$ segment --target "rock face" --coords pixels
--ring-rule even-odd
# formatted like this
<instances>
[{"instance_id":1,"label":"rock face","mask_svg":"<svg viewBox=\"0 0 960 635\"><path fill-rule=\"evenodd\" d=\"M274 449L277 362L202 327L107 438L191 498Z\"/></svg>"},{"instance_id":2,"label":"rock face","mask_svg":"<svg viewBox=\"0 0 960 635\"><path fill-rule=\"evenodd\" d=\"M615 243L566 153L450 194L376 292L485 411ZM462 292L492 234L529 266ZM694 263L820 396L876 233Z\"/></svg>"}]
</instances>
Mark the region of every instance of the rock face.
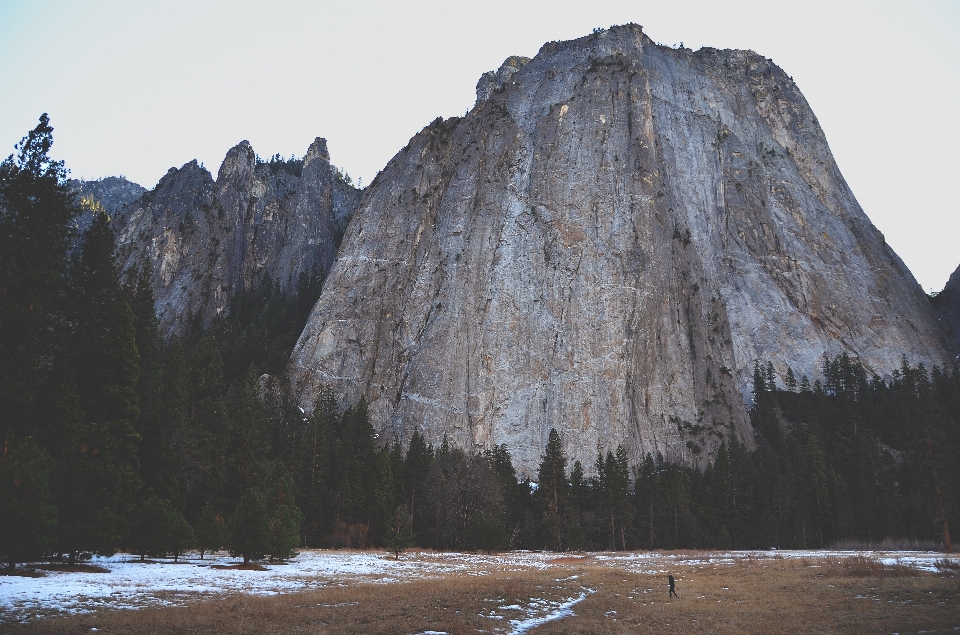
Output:
<instances>
[{"instance_id":1,"label":"rock face","mask_svg":"<svg viewBox=\"0 0 960 635\"><path fill-rule=\"evenodd\" d=\"M152 263L160 329L169 337L180 333L191 315L200 315L205 325L227 307L229 298L237 291L251 286L264 275L290 289L301 273L327 273L347 224L359 202L360 192L344 182L330 162L325 139L316 139L302 160L259 162L249 142L242 142L228 152L215 179L194 160L179 169L171 169L154 188L113 216L118 238L119 256L125 270L147 259Z\"/></svg>"},{"instance_id":2,"label":"rock face","mask_svg":"<svg viewBox=\"0 0 960 635\"><path fill-rule=\"evenodd\" d=\"M93 219L93 214L90 210L90 201L98 201L109 216L116 217L126 206L135 202L147 191L144 187L132 182L122 177L107 177L92 181L86 181L72 180L71 184L79 199L84 210L77 218L76 223L78 234L82 234L90 225Z\"/></svg>"},{"instance_id":3,"label":"rock face","mask_svg":"<svg viewBox=\"0 0 960 635\"><path fill-rule=\"evenodd\" d=\"M416 135L368 188L325 287L290 361L294 381L307 408L324 383L353 402L365 395L375 426L406 440L416 427L434 444L443 439L472 450L505 443L522 472L534 474L551 428L558 428L569 456L591 471L597 452L622 444L634 460L649 452L698 466L708 462L722 439L733 433L753 444L747 413L754 360L770 361L782 379L788 369L814 380L822 355L847 352L881 375L898 366L904 353L912 362L945 363L945 340L926 295L859 206L835 163L816 118L792 80L770 61L750 51L672 49L656 45L632 24L569 42L546 44L532 61L514 58L479 81L477 105L462 119L437 120Z\"/></svg>"},{"instance_id":4,"label":"rock face","mask_svg":"<svg viewBox=\"0 0 960 635\"><path fill-rule=\"evenodd\" d=\"M951 275L943 290L934 298L933 302L941 321L946 327L950 335L950 342L955 361L960 361L960 266Z\"/></svg>"},{"instance_id":5,"label":"rock face","mask_svg":"<svg viewBox=\"0 0 960 635\"><path fill-rule=\"evenodd\" d=\"M71 181L80 199L92 198L100 202L108 214L112 216L120 212L123 208L139 199L147 190L140 185L132 182L122 177L107 177L91 181Z\"/></svg>"}]
</instances>

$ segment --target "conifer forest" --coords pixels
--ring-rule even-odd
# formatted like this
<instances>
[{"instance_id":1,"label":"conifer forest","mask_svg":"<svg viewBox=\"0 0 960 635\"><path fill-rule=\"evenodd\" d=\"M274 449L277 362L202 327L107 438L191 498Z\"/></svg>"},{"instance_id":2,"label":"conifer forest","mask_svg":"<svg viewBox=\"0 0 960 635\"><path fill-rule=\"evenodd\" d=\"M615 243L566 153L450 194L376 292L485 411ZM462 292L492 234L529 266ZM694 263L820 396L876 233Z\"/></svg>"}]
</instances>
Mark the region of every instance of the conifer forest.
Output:
<instances>
[{"instance_id":1,"label":"conifer forest","mask_svg":"<svg viewBox=\"0 0 960 635\"><path fill-rule=\"evenodd\" d=\"M229 311L205 328L199 320L179 339L165 343L159 332L147 265L123 274L114 260L115 240L106 214L94 202L77 200L68 186L65 165L51 159L52 129L46 116L0 167L0 557L7 566L53 554L71 560L125 549L146 558L225 548L245 560L283 560L302 547L378 547L398 552L411 546L463 550L545 549L570 550L824 548L847 542L865 544L891 539L950 547L950 532L960 513L960 370L914 366L908 358L882 380L845 355L822 359L822 368L788 372L781 386L771 365L756 362L751 415L755 444L727 437L706 470L691 469L648 454L634 465L623 447L598 449L595 465L569 464L556 431L552 431L536 475L520 479L505 445L474 454L446 444L431 445L416 431L407 442L377 434L363 402L346 404L328 390L319 391L312 412L301 411L285 376L286 362L321 290L322 276L302 274L293 294L268 279L232 299ZM93 222L82 234L75 223L82 213L93 213Z\"/></svg>"}]
</instances>

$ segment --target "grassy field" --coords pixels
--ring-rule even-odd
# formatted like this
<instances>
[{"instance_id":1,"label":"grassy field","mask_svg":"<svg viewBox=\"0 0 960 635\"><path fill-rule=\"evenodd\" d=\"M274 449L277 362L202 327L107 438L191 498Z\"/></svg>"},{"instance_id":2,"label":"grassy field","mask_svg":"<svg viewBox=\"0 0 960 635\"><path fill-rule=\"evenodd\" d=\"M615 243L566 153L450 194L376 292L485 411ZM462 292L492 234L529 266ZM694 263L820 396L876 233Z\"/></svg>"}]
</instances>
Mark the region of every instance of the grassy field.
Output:
<instances>
[{"instance_id":1,"label":"grassy field","mask_svg":"<svg viewBox=\"0 0 960 635\"><path fill-rule=\"evenodd\" d=\"M944 561L937 571L923 571L862 556L812 556L808 558L747 557L723 562L706 562L699 553L691 553L658 560L594 556L556 558L543 570L509 571L488 568L463 571L429 579L390 584L355 583L320 590L274 596L235 595L190 603L183 607L101 611L85 615L41 619L25 625L0 624L0 631L19 634L64 633L173 634L335 633L339 634L494 633L530 632L543 633L722 633L739 634L960 632L960 560ZM680 599L667 599L667 570L675 576Z\"/></svg>"}]
</instances>

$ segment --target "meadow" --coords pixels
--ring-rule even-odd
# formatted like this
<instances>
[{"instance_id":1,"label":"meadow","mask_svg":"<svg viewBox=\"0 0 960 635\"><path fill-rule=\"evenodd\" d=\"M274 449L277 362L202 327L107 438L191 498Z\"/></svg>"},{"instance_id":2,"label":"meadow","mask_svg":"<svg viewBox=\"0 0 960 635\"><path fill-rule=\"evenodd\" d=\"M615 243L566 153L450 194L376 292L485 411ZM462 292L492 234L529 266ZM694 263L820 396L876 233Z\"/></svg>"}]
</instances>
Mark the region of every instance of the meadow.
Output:
<instances>
[{"instance_id":1,"label":"meadow","mask_svg":"<svg viewBox=\"0 0 960 635\"><path fill-rule=\"evenodd\" d=\"M203 561L139 563L124 555L93 562L110 573L35 571L39 577L0 577L0 632L11 633L245 634L250 633L426 634L507 633L881 633L960 632L960 558L929 552L805 551L708 552L682 551L582 554L511 552L493 555L425 552L404 553L398 560L385 553L370 551L304 551L291 563L248 570L230 568L226 557ZM674 574L680 599L668 599L666 575Z\"/></svg>"}]
</instances>

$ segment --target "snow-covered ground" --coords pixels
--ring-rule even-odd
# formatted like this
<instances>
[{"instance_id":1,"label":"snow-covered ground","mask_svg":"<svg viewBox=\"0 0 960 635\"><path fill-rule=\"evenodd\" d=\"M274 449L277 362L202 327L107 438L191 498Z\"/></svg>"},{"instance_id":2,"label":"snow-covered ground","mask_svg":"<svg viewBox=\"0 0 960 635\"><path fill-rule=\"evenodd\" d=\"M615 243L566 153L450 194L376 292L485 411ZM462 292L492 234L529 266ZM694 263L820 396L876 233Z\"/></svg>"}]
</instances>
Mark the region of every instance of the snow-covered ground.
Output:
<instances>
[{"instance_id":1,"label":"snow-covered ground","mask_svg":"<svg viewBox=\"0 0 960 635\"><path fill-rule=\"evenodd\" d=\"M903 551L840 551L822 550L814 551L771 550L767 551L747 551L683 552L671 553L667 552L613 553L596 555L595 560L619 564L622 568L637 573L666 573L670 563L689 565L731 565L747 559L794 559L821 560L839 560L852 557L861 557L877 561L885 565L899 565L925 571L936 571L936 561L944 559L944 554L939 552Z\"/></svg>"},{"instance_id":2,"label":"snow-covered ground","mask_svg":"<svg viewBox=\"0 0 960 635\"><path fill-rule=\"evenodd\" d=\"M177 605L203 597L241 593L272 595L359 582L396 583L450 574L475 575L556 567L551 561L566 554L534 552L511 552L495 555L421 552L408 552L397 560L383 552L333 551L306 550L286 564L266 565L266 571L218 569L210 565L235 565L237 560L223 556L158 563L141 563L133 556L122 554L107 558L95 558L89 563L106 568L110 573L45 572L43 577L0 576L0 623L26 620L45 615L88 612L100 608L135 608L152 605ZM746 559L804 558L812 561L862 556L890 564L898 564L931 571L944 554L925 552L777 551L752 551L748 552L654 552L589 554L590 561L636 573L661 574L678 566L727 566ZM540 623L569 615L573 607L592 591L584 588L582 594L560 602L532 601L523 606L499 607L500 618L508 621L519 634Z\"/></svg>"},{"instance_id":3,"label":"snow-covered ground","mask_svg":"<svg viewBox=\"0 0 960 635\"><path fill-rule=\"evenodd\" d=\"M0 622L19 621L37 615L88 612L97 608L135 608L150 605L176 605L198 597L236 593L269 595L307 590L358 582L395 583L458 572L469 575L482 575L497 571L525 570L548 567L547 561L556 554L521 552L499 555L407 552L398 560L383 552L331 551L305 550L286 564L265 564L266 571L220 569L212 567L236 565L237 560L226 556L184 559L177 564L168 561L140 563L135 555L121 554L106 558L96 557L87 563L108 569L110 573L65 572L45 571L43 577L0 576Z\"/></svg>"}]
</instances>

